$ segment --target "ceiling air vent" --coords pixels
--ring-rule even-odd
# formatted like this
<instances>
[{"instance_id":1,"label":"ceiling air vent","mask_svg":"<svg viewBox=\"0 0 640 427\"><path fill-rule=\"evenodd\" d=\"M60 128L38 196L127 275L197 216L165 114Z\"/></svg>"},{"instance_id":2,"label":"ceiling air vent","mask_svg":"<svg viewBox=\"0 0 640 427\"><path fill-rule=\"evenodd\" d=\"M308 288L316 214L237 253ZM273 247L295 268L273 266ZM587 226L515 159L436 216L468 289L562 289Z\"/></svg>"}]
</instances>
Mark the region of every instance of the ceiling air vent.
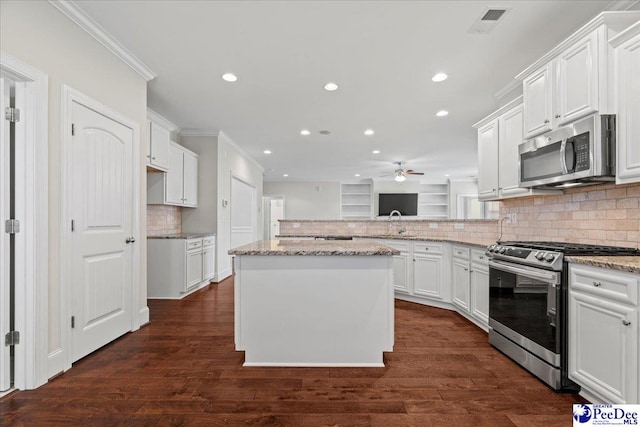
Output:
<instances>
[{"instance_id":1,"label":"ceiling air vent","mask_svg":"<svg viewBox=\"0 0 640 427\"><path fill-rule=\"evenodd\" d=\"M496 26L498 22L500 22L510 9L508 8L486 8L480 15L479 17L469 29L467 33L478 34L489 34Z\"/></svg>"}]
</instances>

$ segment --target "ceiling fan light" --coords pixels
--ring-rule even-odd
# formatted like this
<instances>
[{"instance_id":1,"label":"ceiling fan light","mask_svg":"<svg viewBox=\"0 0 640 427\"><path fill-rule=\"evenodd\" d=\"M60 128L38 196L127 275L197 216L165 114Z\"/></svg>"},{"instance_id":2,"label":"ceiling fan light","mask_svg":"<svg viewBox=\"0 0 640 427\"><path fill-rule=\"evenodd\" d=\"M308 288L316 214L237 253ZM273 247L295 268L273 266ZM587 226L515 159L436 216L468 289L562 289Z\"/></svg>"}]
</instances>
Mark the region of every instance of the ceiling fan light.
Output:
<instances>
[{"instance_id":1,"label":"ceiling fan light","mask_svg":"<svg viewBox=\"0 0 640 427\"><path fill-rule=\"evenodd\" d=\"M406 176L400 172L396 174L395 178L394 178L396 182L402 182L406 180Z\"/></svg>"}]
</instances>

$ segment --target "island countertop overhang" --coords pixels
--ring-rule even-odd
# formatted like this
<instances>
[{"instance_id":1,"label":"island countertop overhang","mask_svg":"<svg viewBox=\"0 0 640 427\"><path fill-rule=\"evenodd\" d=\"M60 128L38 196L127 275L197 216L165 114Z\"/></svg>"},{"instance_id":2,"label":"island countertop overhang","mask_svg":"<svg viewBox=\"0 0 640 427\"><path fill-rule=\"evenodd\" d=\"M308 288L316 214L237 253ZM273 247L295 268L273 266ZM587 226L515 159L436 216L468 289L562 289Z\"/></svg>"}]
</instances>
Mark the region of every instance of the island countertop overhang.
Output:
<instances>
[{"instance_id":1,"label":"island countertop overhang","mask_svg":"<svg viewBox=\"0 0 640 427\"><path fill-rule=\"evenodd\" d=\"M386 256L399 255L401 251L372 241L333 241L311 240L261 240L228 250L228 255L272 256Z\"/></svg>"}]
</instances>

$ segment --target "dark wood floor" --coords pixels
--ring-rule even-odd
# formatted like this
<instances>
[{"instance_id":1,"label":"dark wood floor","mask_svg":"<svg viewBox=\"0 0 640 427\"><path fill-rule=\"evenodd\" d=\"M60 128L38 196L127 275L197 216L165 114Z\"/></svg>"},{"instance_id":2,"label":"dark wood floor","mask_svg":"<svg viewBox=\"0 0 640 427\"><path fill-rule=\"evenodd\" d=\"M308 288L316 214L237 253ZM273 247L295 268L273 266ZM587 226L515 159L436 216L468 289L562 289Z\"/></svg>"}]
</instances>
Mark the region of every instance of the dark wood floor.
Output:
<instances>
[{"instance_id":1,"label":"dark wood floor","mask_svg":"<svg viewBox=\"0 0 640 427\"><path fill-rule=\"evenodd\" d=\"M233 331L233 281L229 279L179 301L150 300L151 324L114 342L75 364L72 369L36 390L17 392L0 399L0 426L43 426L54 425L77 426L216 426L220 425L357 426L570 426L572 422L572 402L583 401L579 396L555 393L488 345L486 334L456 313L396 300L396 336L394 352L385 355L385 368L242 368L243 353L234 352Z\"/></svg>"}]
</instances>

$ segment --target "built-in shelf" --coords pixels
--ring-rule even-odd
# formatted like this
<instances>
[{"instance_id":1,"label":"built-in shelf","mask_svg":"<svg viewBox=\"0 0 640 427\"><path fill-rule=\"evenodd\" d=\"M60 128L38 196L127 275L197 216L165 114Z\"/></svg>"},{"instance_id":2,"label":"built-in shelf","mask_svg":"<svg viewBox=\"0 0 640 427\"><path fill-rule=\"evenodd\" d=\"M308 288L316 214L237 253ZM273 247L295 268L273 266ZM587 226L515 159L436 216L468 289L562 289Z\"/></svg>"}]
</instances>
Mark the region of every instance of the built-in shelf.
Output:
<instances>
[{"instance_id":1,"label":"built-in shelf","mask_svg":"<svg viewBox=\"0 0 640 427\"><path fill-rule=\"evenodd\" d=\"M441 183L421 183L418 198L418 216L427 219L440 219L449 217L449 182L443 182Z\"/></svg>"},{"instance_id":2,"label":"built-in shelf","mask_svg":"<svg viewBox=\"0 0 640 427\"><path fill-rule=\"evenodd\" d=\"M354 219L358 218L365 219L371 219L373 216L373 186L371 181L363 181L359 182L341 183L341 218L349 218Z\"/></svg>"}]
</instances>

